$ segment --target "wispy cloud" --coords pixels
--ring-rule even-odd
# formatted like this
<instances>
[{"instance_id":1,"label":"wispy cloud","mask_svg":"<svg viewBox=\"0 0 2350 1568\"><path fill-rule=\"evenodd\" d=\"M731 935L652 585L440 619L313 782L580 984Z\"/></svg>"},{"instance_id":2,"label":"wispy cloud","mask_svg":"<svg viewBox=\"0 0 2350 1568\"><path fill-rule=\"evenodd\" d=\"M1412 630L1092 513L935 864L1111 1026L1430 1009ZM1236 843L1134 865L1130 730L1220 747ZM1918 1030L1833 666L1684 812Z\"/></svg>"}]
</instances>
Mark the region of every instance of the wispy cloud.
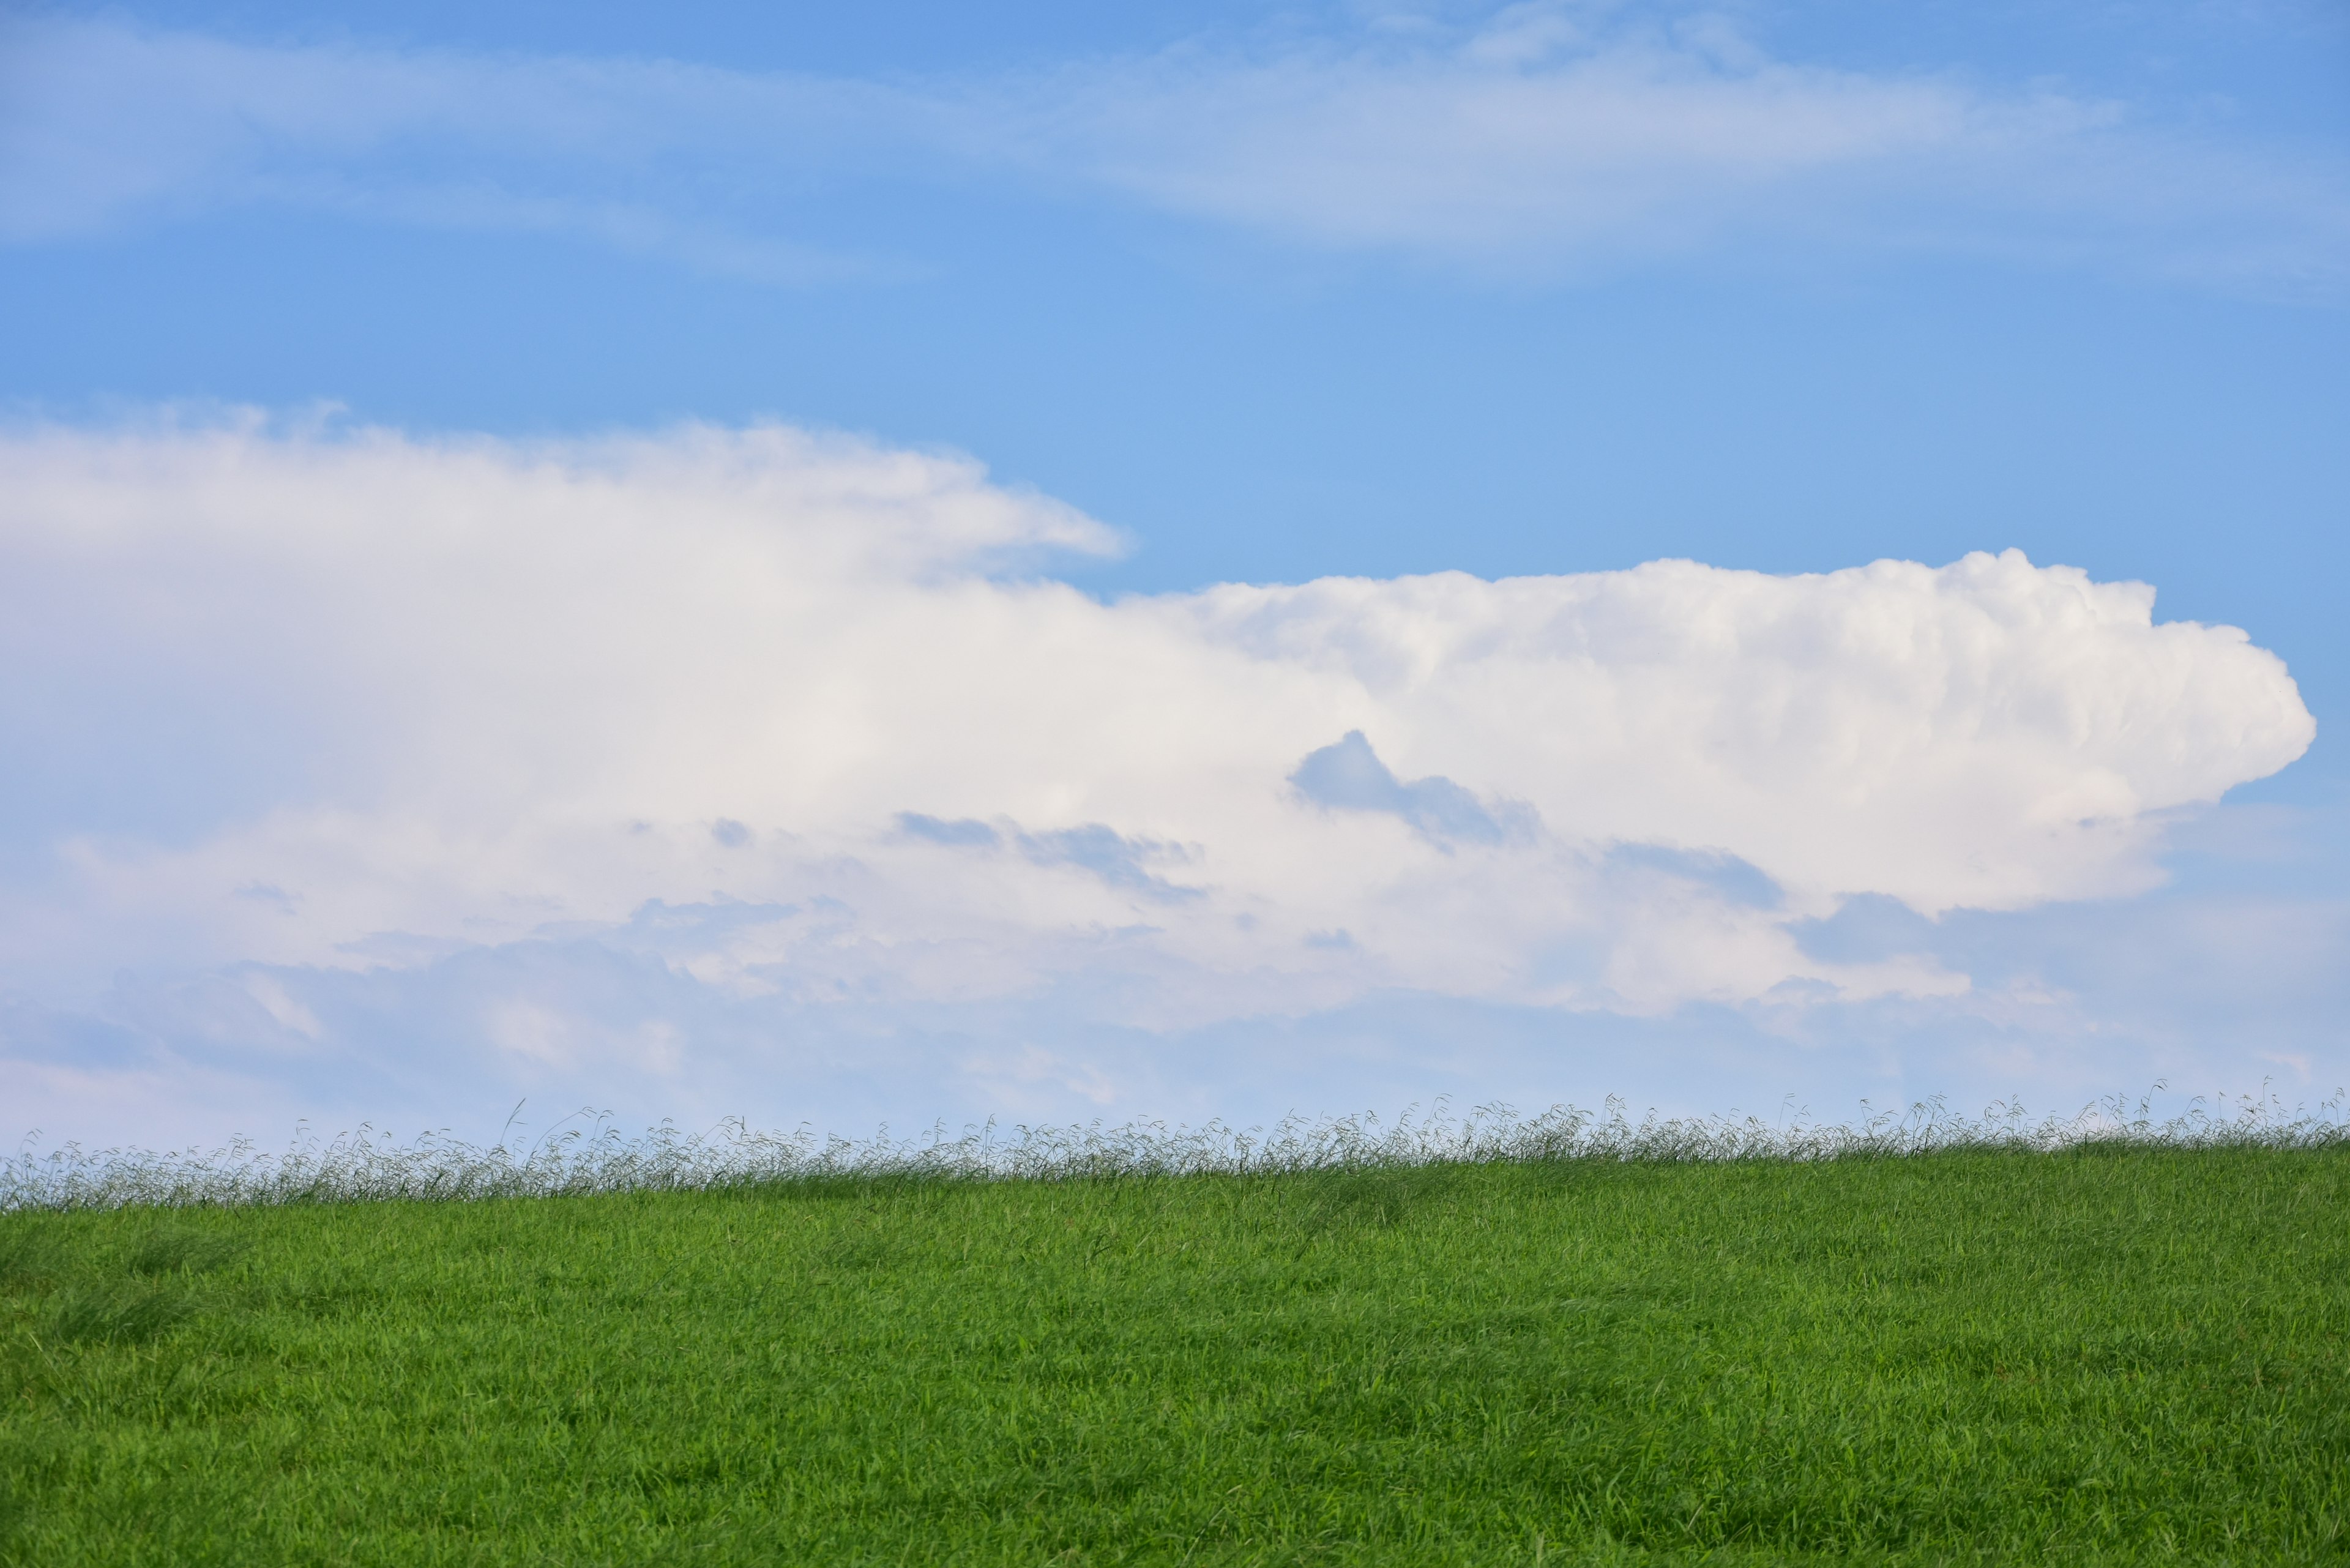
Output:
<instances>
[{"instance_id":1,"label":"wispy cloud","mask_svg":"<svg viewBox=\"0 0 2350 1568\"><path fill-rule=\"evenodd\" d=\"M233 206L293 207L431 227L552 232L762 281L802 284L894 266L809 243L773 222L775 187L819 174L851 172L907 136L909 105L890 92L856 83L745 73L669 62L497 57L346 45L263 46L118 23L21 18L0 21L0 237L24 242L106 232Z\"/></svg>"},{"instance_id":2,"label":"wispy cloud","mask_svg":"<svg viewBox=\"0 0 2350 1568\"><path fill-rule=\"evenodd\" d=\"M2350 246L2350 171L2340 157L2154 122L2127 104L1947 75L1869 73L1772 57L1725 27L1641 15L1603 25L1586 8L1511 7L1474 27L1251 37L1012 75L880 81L734 70L672 62L496 57L340 46L263 46L101 22L9 23L10 84L0 120L0 233L21 242L96 232L240 203L290 203L393 222L556 230L718 271L799 283L889 266L817 235L812 197L874 180L1024 185L1080 200L1113 199L1310 246L1385 251L1488 272L1556 277L1675 257L1776 250L1992 254L2045 265L2132 269L2231 286L2329 295L2344 286Z\"/></svg>"},{"instance_id":3,"label":"wispy cloud","mask_svg":"<svg viewBox=\"0 0 2350 1568\"><path fill-rule=\"evenodd\" d=\"M1721 29L1586 31L1564 7L1519 6L1469 36L1401 47L1326 42L1263 58L1199 51L1071 74L1030 137L1037 167L1075 171L1160 206L1325 246L1377 248L1521 275L1613 269L1637 261L1722 251L1972 254L2301 290L2331 290L2350 275L2350 161L2299 150L2244 145L2147 121L2128 105L2040 88L1996 88L1954 74L1873 74L1773 58Z\"/></svg>"}]
</instances>

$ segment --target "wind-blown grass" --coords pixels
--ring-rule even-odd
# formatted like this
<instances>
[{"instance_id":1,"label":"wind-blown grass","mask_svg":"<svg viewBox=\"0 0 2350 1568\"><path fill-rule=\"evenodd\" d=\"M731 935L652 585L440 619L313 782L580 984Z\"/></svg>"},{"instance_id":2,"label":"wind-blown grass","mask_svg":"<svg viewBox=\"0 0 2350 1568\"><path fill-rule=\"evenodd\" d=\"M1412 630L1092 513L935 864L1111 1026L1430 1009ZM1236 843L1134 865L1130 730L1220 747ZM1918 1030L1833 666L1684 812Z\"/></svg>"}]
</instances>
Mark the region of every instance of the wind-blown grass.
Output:
<instances>
[{"instance_id":1,"label":"wind-blown grass","mask_svg":"<svg viewBox=\"0 0 2350 1568\"><path fill-rule=\"evenodd\" d=\"M2075 1119L1905 1117L1837 1129L1584 1116L1310 1124L1264 1134L1066 1131L848 1145L720 1135L625 1139L598 1127L515 1151L353 1137L269 1158L79 1156L19 1162L0 1225L0 1563L2339 1563L2350 1559L2350 1151L2337 1113L2286 1114L2270 1103L2167 1121L2114 1102Z\"/></svg>"},{"instance_id":2,"label":"wind-blown grass","mask_svg":"<svg viewBox=\"0 0 2350 1568\"><path fill-rule=\"evenodd\" d=\"M432 1133L404 1144L369 1127L327 1140L303 1137L279 1155L244 1140L211 1151L86 1150L74 1144L42 1155L25 1147L0 1167L0 1210L460 1199L689 1190L890 1176L959 1180L1057 1180L1106 1177L1276 1174L1386 1166L1598 1159L1652 1162L1794 1161L1972 1151L2053 1151L2088 1142L2173 1148L2318 1147L2350 1140L2342 1093L2313 1111L2263 1095L2210 1105L2199 1098L2168 1118L2151 1116L2152 1098L2109 1097L2071 1116L2030 1116L2018 1103L1997 1103L1975 1118L1954 1114L1939 1099L1850 1123L1770 1122L1753 1116L1629 1118L1617 1099L1597 1113L1566 1105L1528 1118L1497 1104L1452 1118L1440 1102L1433 1115L1286 1119L1270 1129L1140 1122L1119 1127L982 1127L896 1140L884 1131L871 1140L762 1132L733 1119L696 1136L664 1123L631 1137L603 1115L585 1111L530 1145L475 1144Z\"/></svg>"}]
</instances>

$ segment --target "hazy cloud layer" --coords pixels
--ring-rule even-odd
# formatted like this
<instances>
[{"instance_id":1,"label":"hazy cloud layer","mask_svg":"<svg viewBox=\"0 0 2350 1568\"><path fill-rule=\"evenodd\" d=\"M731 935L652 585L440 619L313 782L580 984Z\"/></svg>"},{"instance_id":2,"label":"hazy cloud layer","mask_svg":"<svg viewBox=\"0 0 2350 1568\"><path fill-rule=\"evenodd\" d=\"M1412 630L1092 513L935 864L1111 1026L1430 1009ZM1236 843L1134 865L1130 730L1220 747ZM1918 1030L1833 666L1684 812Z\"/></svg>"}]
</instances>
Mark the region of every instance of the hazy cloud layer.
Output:
<instances>
[{"instance_id":1,"label":"hazy cloud layer","mask_svg":"<svg viewBox=\"0 0 2350 1568\"><path fill-rule=\"evenodd\" d=\"M292 431L255 420L226 426L23 430L0 443L0 736L16 759L0 907L7 1055L83 1070L164 1039L280 1081L392 1082L443 1053L592 1082L808 1064L849 1039L1016 1037L1040 1016L1131 1041L1319 1015L1402 994L1575 1016L1915 1005L1976 1018L2068 1005L2036 981L1953 960L1952 921L2151 888L2165 822L2300 755L2314 727L2282 663L2231 628L2152 620L2153 590L2001 555L1784 578L1679 562L1564 577L1342 579L1100 601L1032 572L1042 553L1116 549L1110 531L1046 498L993 486L971 462L770 426L545 444ZM1116 1100L1113 1079L1069 1067L1066 1092Z\"/></svg>"},{"instance_id":2,"label":"hazy cloud layer","mask_svg":"<svg viewBox=\"0 0 2350 1568\"><path fill-rule=\"evenodd\" d=\"M995 182L1130 202L1312 244L1394 251L1488 269L1547 275L1737 246L1972 253L2134 270L2271 290L2338 292L2350 234L2350 171L2338 157L2149 122L2126 104L1928 74L1867 74L1770 57L1719 19L1537 5L1505 8L1473 27L1289 33L995 77L858 80L638 59L514 58L338 45L263 45L103 21L7 21L0 128L0 235L21 242L74 236L231 205L288 204L388 222L558 232L720 272L796 284L898 267L811 234L810 195L873 179Z\"/></svg>"}]
</instances>

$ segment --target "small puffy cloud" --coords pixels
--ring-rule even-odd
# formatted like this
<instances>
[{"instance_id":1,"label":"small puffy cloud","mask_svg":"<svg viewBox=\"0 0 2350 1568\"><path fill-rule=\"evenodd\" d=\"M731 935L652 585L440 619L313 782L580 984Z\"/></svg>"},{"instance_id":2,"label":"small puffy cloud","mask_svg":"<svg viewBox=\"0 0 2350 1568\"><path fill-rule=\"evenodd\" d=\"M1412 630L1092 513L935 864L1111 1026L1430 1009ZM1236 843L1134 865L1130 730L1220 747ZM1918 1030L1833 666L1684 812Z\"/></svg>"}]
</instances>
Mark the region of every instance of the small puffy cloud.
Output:
<instances>
[{"instance_id":1,"label":"small puffy cloud","mask_svg":"<svg viewBox=\"0 0 2350 1568\"><path fill-rule=\"evenodd\" d=\"M2314 728L2282 663L2233 628L2154 619L2152 589L2004 555L1783 577L1670 560L1618 572L1487 581L1460 574L1215 588L1102 602L1031 570L1055 553L1114 550L1113 533L1047 498L995 485L969 460L767 426L538 443L293 431L249 421L20 430L0 441L0 740L43 784L15 809L0 898L0 985L38 1059L128 1026L348 1079L401 1038L469 1039L516 1070L592 1073L629 1061L662 1084L785 1038L963 1038L1043 1015L1131 1041L1315 1016L1402 994L1590 1016L1958 1003L1978 984L1951 932L1965 922L2155 888L2166 823L2298 757ZM972 1046L1006 1085L1024 1056Z\"/></svg>"}]
</instances>

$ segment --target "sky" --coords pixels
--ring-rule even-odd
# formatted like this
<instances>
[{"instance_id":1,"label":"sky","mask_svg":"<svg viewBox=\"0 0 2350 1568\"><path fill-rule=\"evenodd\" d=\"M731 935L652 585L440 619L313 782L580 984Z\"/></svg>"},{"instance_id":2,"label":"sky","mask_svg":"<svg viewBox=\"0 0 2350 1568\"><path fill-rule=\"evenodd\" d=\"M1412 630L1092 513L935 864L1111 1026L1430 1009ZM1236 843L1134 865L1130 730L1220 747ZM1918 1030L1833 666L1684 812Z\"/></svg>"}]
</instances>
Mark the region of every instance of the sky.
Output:
<instances>
[{"instance_id":1,"label":"sky","mask_svg":"<svg viewBox=\"0 0 2350 1568\"><path fill-rule=\"evenodd\" d=\"M2350 1081L2350 15L2327 0L1431 5L302 5L254 3L0 8L0 1135L151 1146L369 1127L485 1137L577 1112L848 1133L972 1123L1226 1121L1506 1102L1841 1117L1929 1097L2055 1109L2149 1088L2316 1103Z\"/></svg>"}]
</instances>

